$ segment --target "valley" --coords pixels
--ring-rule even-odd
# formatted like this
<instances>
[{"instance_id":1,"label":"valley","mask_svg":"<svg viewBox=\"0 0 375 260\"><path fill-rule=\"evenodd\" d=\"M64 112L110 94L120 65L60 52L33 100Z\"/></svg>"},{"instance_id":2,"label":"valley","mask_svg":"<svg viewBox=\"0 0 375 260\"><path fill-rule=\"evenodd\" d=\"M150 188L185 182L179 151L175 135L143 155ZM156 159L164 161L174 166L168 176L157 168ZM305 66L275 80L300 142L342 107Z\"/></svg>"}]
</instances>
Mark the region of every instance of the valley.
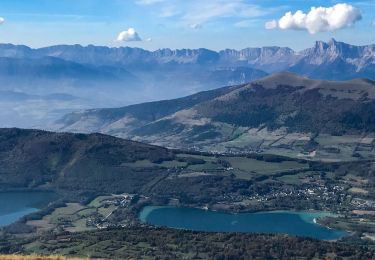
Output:
<instances>
[{"instance_id":1,"label":"valley","mask_svg":"<svg viewBox=\"0 0 375 260\"><path fill-rule=\"evenodd\" d=\"M56 193L58 198L38 211L20 215L0 230L0 253L9 253L100 257L111 248L111 258L122 258L125 250L142 258L152 254L164 257L171 253L170 249L161 251L146 243L136 244L124 239L116 243L113 238L124 232L130 237L140 230L154 233L155 239L165 235L166 243L175 245L177 234L192 235L199 241L203 237L209 245L217 234L242 231L242 239L285 239L285 233L318 250L315 246L331 246L327 252L334 255L343 253L342 245L353 247L348 255L369 253L370 259L375 249L375 194L373 188L375 184L375 138L374 119L375 82L363 79L344 81L313 80L283 71L249 83L205 91L181 98L144 103L118 108L95 109L69 113L49 127L56 132L12 128L0 129L0 188L4 191L47 191ZM142 219L143 211L157 207L171 209L183 222L164 222L164 217ZM189 222L179 215L180 211L207 219L211 225L216 222L209 217L217 214L222 224L206 229L199 228L200 222ZM202 245L196 241L189 244L190 250L179 252L179 256L191 257L192 249ZM257 222L259 214L266 214L262 221L270 217L274 225ZM104 243L88 242L99 238L108 231L112 236L101 238ZM205 248L200 250L205 257L216 254ZM287 226L291 221L300 227L296 232L295 225ZM244 245L235 255L247 249Z\"/></svg>"},{"instance_id":2,"label":"valley","mask_svg":"<svg viewBox=\"0 0 375 260\"><path fill-rule=\"evenodd\" d=\"M234 155L230 153L215 154L200 152L190 152L166 149L98 134L85 135L79 134L54 133L35 130L1 129L0 158L3 166L1 183L2 189L10 191L15 189L54 191L59 195L59 199L42 210L23 217L18 221L3 228L0 234L3 239L0 245L0 252L7 253L23 252L28 253L57 254L86 256L84 247L67 246L68 251L64 251L63 243L80 243L96 232L124 232L130 235L134 230L144 229L148 232L165 232L139 221L139 213L147 206L163 206L197 208L203 208L220 212L255 212L284 210L291 211L322 211L334 213L335 217L318 218L318 222L326 226L351 233L340 240L337 244L366 245L370 251L375 245L371 238L375 234L373 214L375 210L374 173L375 161L359 158L343 162L325 162L267 154ZM90 249L91 256L100 257L102 251L100 243ZM33 161L34 168L25 171L23 167L29 165L29 161ZM185 235L204 236L200 233L183 233ZM244 235L244 239L251 239L253 235ZM120 256L122 251L116 251L114 256ZM58 237L56 244L51 236ZM164 231L166 232L185 232L186 231ZM37 153L27 152L37 149ZM75 153L68 152L71 148Z\"/></svg>"},{"instance_id":3,"label":"valley","mask_svg":"<svg viewBox=\"0 0 375 260\"><path fill-rule=\"evenodd\" d=\"M39 260L99 259L104 260L204 260L321 260L375 260L375 46L374 42L375 10L374 0L340 2L335 1L175 0L66 0L62 1L32 0L0 0L0 259Z\"/></svg>"}]
</instances>

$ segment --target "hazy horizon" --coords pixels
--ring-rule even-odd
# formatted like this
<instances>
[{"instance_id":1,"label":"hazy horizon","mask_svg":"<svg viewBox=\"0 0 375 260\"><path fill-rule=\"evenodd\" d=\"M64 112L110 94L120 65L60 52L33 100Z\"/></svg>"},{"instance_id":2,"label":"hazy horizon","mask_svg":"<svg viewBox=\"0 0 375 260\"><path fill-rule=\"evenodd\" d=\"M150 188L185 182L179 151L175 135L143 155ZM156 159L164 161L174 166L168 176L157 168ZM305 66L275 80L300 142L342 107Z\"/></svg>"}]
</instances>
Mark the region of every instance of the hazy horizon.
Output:
<instances>
[{"instance_id":1,"label":"hazy horizon","mask_svg":"<svg viewBox=\"0 0 375 260\"><path fill-rule=\"evenodd\" d=\"M74 43L68 44L64 43L48 45L36 47L29 45L21 43L17 44L9 42L0 42L0 45L5 45L24 46L36 50L41 49L58 46L75 46L88 47L92 46L96 47L113 48L115 49L120 48L137 48L152 52L160 50L169 49L173 51L178 50L183 50L190 49L194 50L201 49L205 49L217 52L227 50L231 50L240 51L246 49L272 47L289 48L296 52L299 52L313 47L316 42L323 42L328 43L332 41L332 40L337 42L360 47L371 45L375 45L375 40L366 44L367 43L360 44L356 44L352 42L342 41L332 37L325 40L311 40L311 44L301 49L295 49L289 46L275 45L268 45L250 46L239 49L232 48L228 47L221 49L213 49L201 47L195 48L181 47L183 48L176 48L162 47L154 49L146 47L134 46L119 46L103 45L99 45L88 43L89 44Z\"/></svg>"}]
</instances>

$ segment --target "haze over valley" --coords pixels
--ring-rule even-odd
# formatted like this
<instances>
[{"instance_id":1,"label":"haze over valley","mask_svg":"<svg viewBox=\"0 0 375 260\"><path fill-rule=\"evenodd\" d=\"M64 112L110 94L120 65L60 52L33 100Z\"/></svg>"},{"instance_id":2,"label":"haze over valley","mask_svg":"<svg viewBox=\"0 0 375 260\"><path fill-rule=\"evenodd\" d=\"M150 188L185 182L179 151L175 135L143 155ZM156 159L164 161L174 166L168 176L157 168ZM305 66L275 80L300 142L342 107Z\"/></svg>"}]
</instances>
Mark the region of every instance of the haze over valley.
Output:
<instances>
[{"instance_id":1,"label":"haze over valley","mask_svg":"<svg viewBox=\"0 0 375 260\"><path fill-rule=\"evenodd\" d=\"M286 47L271 47L247 48L239 51L228 49L216 52L206 49L183 49L179 50L163 49L155 51L127 47L113 48L95 46L61 45L37 49L32 49L26 46L6 44L0 45L0 78L2 82L0 89L2 96L0 102L2 109L0 113L2 127L34 127L43 128L69 112L92 108L117 107L138 103L176 98L203 91L233 85L244 84L276 72L289 71L315 79L344 80L359 78L375 79L375 45L357 46L339 42L333 39L328 42L316 42L313 47L298 52Z\"/></svg>"},{"instance_id":2,"label":"haze over valley","mask_svg":"<svg viewBox=\"0 0 375 260\"><path fill-rule=\"evenodd\" d=\"M1 0L0 9L0 259L302 259L375 259L375 38L375 6L371 0L341 2L317 0L308 1L206 0L107 0Z\"/></svg>"}]
</instances>

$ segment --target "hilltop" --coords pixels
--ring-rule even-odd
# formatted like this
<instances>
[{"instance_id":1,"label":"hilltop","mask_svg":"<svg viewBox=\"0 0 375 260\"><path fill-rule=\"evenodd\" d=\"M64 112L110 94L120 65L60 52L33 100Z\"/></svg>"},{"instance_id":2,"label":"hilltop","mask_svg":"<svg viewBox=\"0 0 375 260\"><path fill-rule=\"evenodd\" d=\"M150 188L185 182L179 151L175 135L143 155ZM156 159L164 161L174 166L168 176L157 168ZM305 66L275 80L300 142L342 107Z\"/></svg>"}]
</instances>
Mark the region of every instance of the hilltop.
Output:
<instances>
[{"instance_id":1,"label":"hilltop","mask_svg":"<svg viewBox=\"0 0 375 260\"><path fill-rule=\"evenodd\" d=\"M148 170L136 169L129 167L125 164L145 159L155 162L174 159L174 154L164 148L138 143L100 134L87 135L62 133L58 134L49 132L34 130L8 129L0 129L0 160L2 166L0 170L0 189L5 190L20 188L41 188L56 190L60 189L74 193L97 192L131 192L139 189L146 183L157 177L161 173L160 169Z\"/></svg>"},{"instance_id":2,"label":"hilltop","mask_svg":"<svg viewBox=\"0 0 375 260\"><path fill-rule=\"evenodd\" d=\"M68 114L54 125L53 129L61 131L84 132L98 132L170 147L184 148L199 147L204 150L217 150L226 151L233 149L240 151L253 151L262 150L282 153L281 149L288 145L284 140L291 142L298 140L301 146L291 149L300 152L310 152L319 146L319 139L329 136L352 136L348 140L355 139L352 152L354 155L356 146L361 143L362 138L367 138L365 142L372 146L375 129L375 118L372 112L375 108L375 82L367 79L356 79L345 81L314 80L287 72L282 72L245 84L205 92L179 99L149 103L114 109L98 109ZM328 148L333 146L339 149L340 142L346 142L343 137L341 141L333 142ZM345 155L340 159L349 157Z\"/></svg>"}]
</instances>

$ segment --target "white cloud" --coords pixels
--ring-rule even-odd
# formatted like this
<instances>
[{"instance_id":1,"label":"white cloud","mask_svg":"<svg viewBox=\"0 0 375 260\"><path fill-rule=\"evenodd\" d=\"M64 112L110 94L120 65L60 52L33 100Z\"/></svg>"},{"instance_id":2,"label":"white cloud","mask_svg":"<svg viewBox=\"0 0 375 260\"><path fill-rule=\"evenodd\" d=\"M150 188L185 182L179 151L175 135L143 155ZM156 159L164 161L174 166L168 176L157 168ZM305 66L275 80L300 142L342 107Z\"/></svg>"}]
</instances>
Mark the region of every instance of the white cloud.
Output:
<instances>
[{"instance_id":1,"label":"white cloud","mask_svg":"<svg viewBox=\"0 0 375 260\"><path fill-rule=\"evenodd\" d=\"M278 22L276 20L272 20L265 23L265 28L268 29L274 29L278 27Z\"/></svg>"},{"instance_id":2,"label":"white cloud","mask_svg":"<svg viewBox=\"0 0 375 260\"><path fill-rule=\"evenodd\" d=\"M0 25L4 23L5 21L6 20L2 17L0 17Z\"/></svg>"},{"instance_id":3,"label":"white cloud","mask_svg":"<svg viewBox=\"0 0 375 260\"><path fill-rule=\"evenodd\" d=\"M138 34L135 30L134 28L129 28L128 30L120 32L117 38L117 41L123 42L138 41L142 41L142 40Z\"/></svg>"},{"instance_id":4,"label":"white cloud","mask_svg":"<svg viewBox=\"0 0 375 260\"><path fill-rule=\"evenodd\" d=\"M278 28L284 30L290 29L295 30L307 30L311 34L327 31L333 31L353 26L356 22L362 19L361 11L349 4L341 3L343 4L337 4L331 7L312 7L310 11L307 14L300 10L299 10L293 14L292 12L288 12L282 17L278 21L274 20L266 23L265 26L268 29L273 29Z\"/></svg>"}]
</instances>

